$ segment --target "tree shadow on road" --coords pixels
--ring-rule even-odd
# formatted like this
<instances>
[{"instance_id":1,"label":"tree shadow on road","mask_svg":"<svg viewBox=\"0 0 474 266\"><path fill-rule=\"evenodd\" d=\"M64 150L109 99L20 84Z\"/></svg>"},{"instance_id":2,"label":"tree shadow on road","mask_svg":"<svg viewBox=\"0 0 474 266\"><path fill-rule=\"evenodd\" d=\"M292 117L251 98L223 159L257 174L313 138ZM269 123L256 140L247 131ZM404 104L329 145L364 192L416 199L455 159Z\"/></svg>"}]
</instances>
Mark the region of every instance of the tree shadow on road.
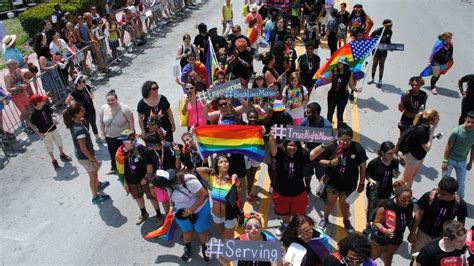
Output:
<instances>
[{"instance_id":1,"label":"tree shadow on road","mask_svg":"<svg viewBox=\"0 0 474 266\"><path fill-rule=\"evenodd\" d=\"M128 221L127 217L123 216L120 211L120 210L116 208L113 204L113 199L111 199L106 201L99 205L98 204L99 210L99 214L102 220L104 221L106 225L118 228L120 227Z\"/></svg>"}]
</instances>

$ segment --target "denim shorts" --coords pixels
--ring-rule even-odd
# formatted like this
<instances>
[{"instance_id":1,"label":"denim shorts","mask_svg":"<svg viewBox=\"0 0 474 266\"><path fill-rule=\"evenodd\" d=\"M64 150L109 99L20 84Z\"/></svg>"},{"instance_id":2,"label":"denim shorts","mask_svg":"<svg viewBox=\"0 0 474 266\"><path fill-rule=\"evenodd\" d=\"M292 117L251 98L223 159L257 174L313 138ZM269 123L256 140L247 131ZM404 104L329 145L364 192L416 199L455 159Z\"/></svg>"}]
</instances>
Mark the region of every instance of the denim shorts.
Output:
<instances>
[{"instance_id":1,"label":"denim shorts","mask_svg":"<svg viewBox=\"0 0 474 266\"><path fill-rule=\"evenodd\" d=\"M194 225L191 223L189 219L179 220L181 219L175 219L176 222L182 231L183 232L188 232L193 229L198 233L200 233L204 232L210 228L212 224L211 221L212 220L211 216L211 212L209 200L206 201L206 202L199 212L195 213L198 217L197 221Z\"/></svg>"}]
</instances>

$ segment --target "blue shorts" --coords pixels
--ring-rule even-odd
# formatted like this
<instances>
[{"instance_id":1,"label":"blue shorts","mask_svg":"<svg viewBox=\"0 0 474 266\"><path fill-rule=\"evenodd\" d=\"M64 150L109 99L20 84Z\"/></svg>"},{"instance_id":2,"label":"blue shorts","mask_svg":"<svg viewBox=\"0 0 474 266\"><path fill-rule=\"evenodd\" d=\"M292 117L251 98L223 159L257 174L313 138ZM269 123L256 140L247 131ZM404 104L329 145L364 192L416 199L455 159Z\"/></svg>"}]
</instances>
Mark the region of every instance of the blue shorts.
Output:
<instances>
[{"instance_id":1,"label":"blue shorts","mask_svg":"<svg viewBox=\"0 0 474 266\"><path fill-rule=\"evenodd\" d=\"M210 205L209 200L206 201L206 202L199 212L195 213L198 217L197 221L194 225L188 220L190 219L179 220L181 219L175 219L176 222L182 231L183 232L188 232L193 229L198 233L201 233L209 229L212 225L212 219Z\"/></svg>"}]
</instances>

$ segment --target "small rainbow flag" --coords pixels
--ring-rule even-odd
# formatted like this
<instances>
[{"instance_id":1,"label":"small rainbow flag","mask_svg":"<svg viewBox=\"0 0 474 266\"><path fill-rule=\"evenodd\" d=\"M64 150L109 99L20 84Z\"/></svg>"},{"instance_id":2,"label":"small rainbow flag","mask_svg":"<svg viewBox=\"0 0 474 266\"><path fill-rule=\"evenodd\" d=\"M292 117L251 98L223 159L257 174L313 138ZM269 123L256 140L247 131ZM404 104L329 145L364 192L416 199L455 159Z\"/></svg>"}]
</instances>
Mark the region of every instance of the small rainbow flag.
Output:
<instances>
[{"instance_id":1,"label":"small rainbow flag","mask_svg":"<svg viewBox=\"0 0 474 266\"><path fill-rule=\"evenodd\" d=\"M230 153L236 153L245 155L254 160L262 163L265 154L263 136L261 126L231 125L210 125L208 126L204 126L196 127L195 130L199 150L203 157L210 156L215 153L219 153L223 154Z\"/></svg>"},{"instance_id":2,"label":"small rainbow flag","mask_svg":"<svg viewBox=\"0 0 474 266\"><path fill-rule=\"evenodd\" d=\"M214 81L215 77L215 73L219 67L217 57L212 44L211 38L209 37L208 47L207 54L206 65L208 81L208 85L211 85Z\"/></svg>"}]
</instances>

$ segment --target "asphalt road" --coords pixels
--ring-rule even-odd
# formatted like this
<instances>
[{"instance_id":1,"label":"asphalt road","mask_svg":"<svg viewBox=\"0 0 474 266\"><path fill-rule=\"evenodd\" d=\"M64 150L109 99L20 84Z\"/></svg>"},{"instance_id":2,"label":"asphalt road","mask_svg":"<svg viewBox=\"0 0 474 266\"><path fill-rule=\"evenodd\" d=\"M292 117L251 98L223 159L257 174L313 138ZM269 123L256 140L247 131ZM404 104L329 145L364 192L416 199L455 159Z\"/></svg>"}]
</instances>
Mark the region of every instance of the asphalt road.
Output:
<instances>
[{"instance_id":1,"label":"asphalt road","mask_svg":"<svg viewBox=\"0 0 474 266\"><path fill-rule=\"evenodd\" d=\"M16 264L144 264L159 263L165 265L181 264L182 240L178 235L175 242L143 240L142 235L157 227L157 220L153 216L140 226L134 225L140 211L133 199L127 196L115 177L103 175L110 169L106 147L97 148L97 157L104 160L100 173L101 179L110 181L111 185L106 191L113 199L98 207L90 203L87 174L76 160L55 173L41 141L24 140L27 152L13 158L0 157L1 172L0 215L0 262L7 265ZM439 131L447 133L456 125L460 111L460 98L457 88L457 79L474 70L473 35L473 3L457 0L373 0L360 2L378 27L385 18L393 19L393 43L405 43L405 51L389 53L385 68L384 86L379 90L373 85L365 85L356 105L347 107L346 120L359 134L355 136L367 150L370 159L374 158L379 144L386 140L396 141L398 134L397 124L400 117L397 107L401 91L408 88L408 79L414 75L418 75L425 66L432 46L438 34L450 30L453 34L455 65L451 71L438 82L439 92L437 96L429 94L427 107L437 109L441 116ZM202 22L220 27L220 15L221 1L211 0L183 22L175 26L165 38L150 38L145 48L128 56L116 70L121 73L107 79L94 82L98 89L96 93L96 110L105 102L105 93L111 89L116 89L120 100L135 110L140 97L140 86L147 80L156 80L160 87L160 93L167 96L176 112L180 91L172 75L172 66L178 64L174 57L181 42L183 33L187 32L194 36L197 32L195 24ZM434 144L414 185L415 196L435 188L440 178L440 163L447 137ZM258 181L262 200L251 206L244 206L247 210L251 208L266 213L270 232L280 223L273 216L268 195L268 181L264 174L265 167ZM352 221L359 231L365 224L364 197L360 197L352 208ZM333 243L345 235L341 219L331 216L328 231ZM471 189L473 185L473 171L467 173L466 196L470 214L466 225L472 225L474 195ZM319 221L322 203L316 196L310 196L310 216ZM327 87L322 87L312 94L311 100L319 102L326 114L326 99ZM408 245L404 242L394 260L394 265L407 265ZM73 148L69 132L61 124L60 131L68 154L73 155ZM233 0L235 24L242 24L241 9L243 0ZM325 47L318 52L323 61L329 57L329 52ZM195 253L191 265L203 264L201 258ZM178 137L185 129L180 127L175 133ZM146 203L150 214L154 214L151 205ZM256 70L261 71L261 63L256 63Z\"/></svg>"}]
</instances>

